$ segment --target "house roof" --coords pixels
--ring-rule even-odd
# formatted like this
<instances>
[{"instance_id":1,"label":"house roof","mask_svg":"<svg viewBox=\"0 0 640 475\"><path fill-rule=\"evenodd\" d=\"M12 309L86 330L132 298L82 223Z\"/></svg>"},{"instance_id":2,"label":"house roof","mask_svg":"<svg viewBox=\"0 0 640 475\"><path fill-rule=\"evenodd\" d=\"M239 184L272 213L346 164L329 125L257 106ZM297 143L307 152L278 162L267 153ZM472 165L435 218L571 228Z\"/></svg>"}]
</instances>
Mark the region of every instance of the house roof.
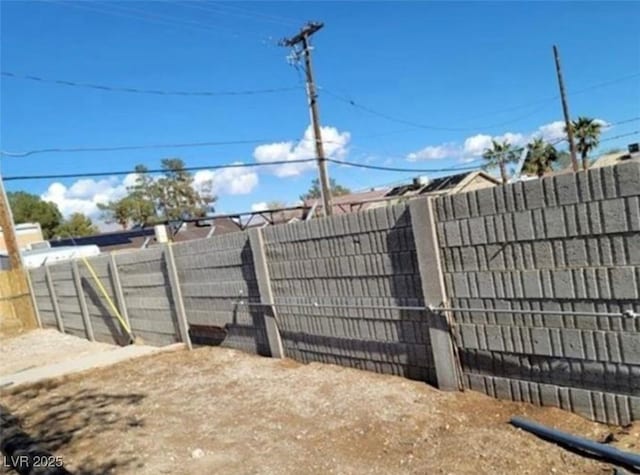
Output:
<instances>
[{"instance_id":1,"label":"house roof","mask_svg":"<svg viewBox=\"0 0 640 475\"><path fill-rule=\"evenodd\" d=\"M624 163L628 161L635 161L640 162L640 153L635 153L631 154L628 152L617 152L603 155L599 157L591 164L590 168L598 168L615 165L620 163Z\"/></svg>"},{"instance_id":2,"label":"house roof","mask_svg":"<svg viewBox=\"0 0 640 475\"><path fill-rule=\"evenodd\" d=\"M420 195L438 194L463 192L467 186L476 178L480 178L495 186L501 181L482 171L472 171L433 179L426 183L417 181L390 188L371 189L367 191L340 196L332 198L333 215L361 211L382 205L386 202L402 197L410 197ZM320 199L305 200L305 206L312 206L316 201L321 208Z\"/></svg>"},{"instance_id":3,"label":"house roof","mask_svg":"<svg viewBox=\"0 0 640 475\"><path fill-rule=\"evenodd\" d=\"M385 197L389 190L388 188L383 188L381 189L372 189L370 190L332 197L332 207L333 214L344 214L369 208L376 202L378 202ZM320 199L309 199L304 202L305 206L311 207L317 202L317 206L321 208L322 204Z\"/></svg>"},{"instance_id":4,"label":"house roof","mask_svg":"<svg viewBox=\"0 0 640 475\"><path fill-rule=\"evenodd\" d=\"M456 193L464 191L465 187L477 178L483 179L493 184L500 184L500 181L487 173L483 171L470 171L457 174L440 177L429 180L426 184L416 183L402 185L391 190L386 196L406 196L437 194L446 194Z\"/></svg>"},{"instance_id":5,"label":"house roof","mask_svg":"<svg viewBox=\"0 0 640 475\"><path fill-rule=\"evenodd\" d=\"M100 250L104 252L128 249L135 249L142 248L146 240L149 245L156 243L154 227L148 227L139 229L127 230L104 233L91 236L73 238L55 239L50 241L52 247L87 245L93 244L99 246ZM199 223L187 223L173 236L176 242L205 238L211 233L213 224L213 236L239 231L240 227L231 219L225 217L208 219Z\"/></svg>"}]
</instances>

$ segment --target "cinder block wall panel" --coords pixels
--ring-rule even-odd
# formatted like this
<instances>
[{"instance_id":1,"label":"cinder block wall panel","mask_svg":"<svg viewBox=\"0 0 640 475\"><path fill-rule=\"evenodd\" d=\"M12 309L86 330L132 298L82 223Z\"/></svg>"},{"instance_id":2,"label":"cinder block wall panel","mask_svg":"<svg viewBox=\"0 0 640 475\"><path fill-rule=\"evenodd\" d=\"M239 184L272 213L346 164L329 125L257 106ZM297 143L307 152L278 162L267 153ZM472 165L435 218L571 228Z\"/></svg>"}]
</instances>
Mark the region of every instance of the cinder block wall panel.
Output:
<instances>
[{"instance_id":1,"label":"cinder block wall panel","mask_svg":"<svg viewBox=\"0 0 640 475\"><path fill-rule=\"evenodd\" d=\"M107 298L84 262L80 261L78 265L82 287L96 341L114 344L124 345L128 343L129 338L110 306ZM88 260L106 294L117 308L117 301L109 269L109 255L91 257Z\"/></svg>"},{"instance_id":2,"label":"cinder block wall panel","mask_svg":"<svg viewBox=\"0 0 640 475\"><path fill-rule=\"evenodd\" d=\"M178 335L177 320L162 247L153 248L117 254L117 263L132 331L136 337L140 337L146 344L161 345L167 345L179 341Z\"/></svg>"},{"instance_id":3,"label":"cinder block wall panel","mask_svg":"<svg viewBox=\"0 0 640 475\"><path fill-rule=\"evenodd\" d=\"M71 262L55 263L50 266L50 270L53 282L56 297L60 311L65 332L78 337L86 338L87 335L83 320L78 296L73 278Z\"/></svg>"},{"instance_id":4,"label":"cinder block wall panel","mask_svg":"<svg viewBox=\"0 0 640 475\"><path fill-rule=\"evenodd\" d=\"M286 354L303 362L325 362L414 378L434 383L435 376L429 341L428 315L424 312L396 310L348 308L356 305L407 306L424 306L409 211L405 205L397 205L346 215L342 215L264 229L265 248L272 288L278 315L278 322ZM336 306L327 309L321 305ZM317 308L307 307L318 304Z\"/></svg>"},{"instance_id":5,"label":"cinder block wall panel","mask_svg":"<svg viewBox=\"0 0 640 475\"><path fill-rule=\"evenodd\" d=\"M624 311L640 312L640 163L619 165L439 198L436 203L438 231L446 285L452 307L473 308L615 313L619 315L606 316L518 313L508 314L485 311L454 311L454 330L467 386L498 397L560 406L603 422L618 423L640 418L640 319L623 316Z\"/></svg>"},{"instance_id":6,"label":"cinder block wall panel","mask_svg":"<svg viewBox=\"0 0 640 475\"><path fill-rule=\"evenodd\" d=\"M44 328L57 328L57 324L50 293L46 281L45 271L43 267L32 269L29 270L30 277L34 293L35 301L40 316L41 322Z\"/></svg>"},{"instance_id":7,"label":"cinder block wall panel","mask_svg":"<svg viewBox=\"0 0 640 475\"><path fill-rule=\"evenodd\" d=\"M247 233L232 233L205 239L175 244L173 247L188 324L209 327L217 327L225 331L215 335L224 335L220 345L263 355L270 355L261 307L248 307L246 302L260 302L260 296L253 267L253 258Z\"/></svg>"}]
</instances>

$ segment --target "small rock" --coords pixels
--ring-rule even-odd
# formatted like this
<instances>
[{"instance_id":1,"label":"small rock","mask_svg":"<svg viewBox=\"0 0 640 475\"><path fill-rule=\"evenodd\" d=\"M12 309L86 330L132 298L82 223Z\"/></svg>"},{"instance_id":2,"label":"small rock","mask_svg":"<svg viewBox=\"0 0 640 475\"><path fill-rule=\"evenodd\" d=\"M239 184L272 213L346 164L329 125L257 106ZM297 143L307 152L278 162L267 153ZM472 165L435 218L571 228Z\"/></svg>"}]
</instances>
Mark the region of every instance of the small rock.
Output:
<instances>
[{"instance_id":1,"label":"small rock","mask_svg":"<svg viewBox=\"0 0 640 475\"><path fill-rule=\"evenodd\" d=\"M202 449L198 448L196 449L194 449L191 453L191 458L196 459L202 458L204 456L204 452Z\"/></svg>"}]
</instances>

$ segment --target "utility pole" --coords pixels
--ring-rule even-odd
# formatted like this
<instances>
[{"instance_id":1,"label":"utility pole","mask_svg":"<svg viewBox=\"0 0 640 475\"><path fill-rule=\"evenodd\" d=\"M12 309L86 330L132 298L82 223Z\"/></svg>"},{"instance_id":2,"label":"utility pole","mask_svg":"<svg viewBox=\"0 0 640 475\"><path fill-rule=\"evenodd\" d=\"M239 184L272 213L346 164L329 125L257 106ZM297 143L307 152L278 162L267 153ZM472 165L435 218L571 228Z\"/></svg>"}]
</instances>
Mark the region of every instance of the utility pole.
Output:
<instances>
[{"instance_id":1,"label":"utility pole","mask_svg":"<svg viewBox=\"0 0 640 475\"><path fill-rule=\"evenodd\" d=\"M0 176L0 224L9 260L10 269L17 269L22 267L22 262L14 225L12 214L8 201L1 175Z\"/></svg>"},{"instance_id":2,"label":"utility pole","mask_svg":"<svg viewBox=\"0 0 640 475\"><path fill-rule=\"evenodd\" d=\"M565 123L569 144L571 160L573 171L577 172L579 168L573 133L568 105L561 68L559 54L557 46L553 44L553 49L555 61L557 75L559 86L562 105ZM586 170L586 162L582 165Z\"/></svg>"},{"instance_id":3,"label":"utility pole","mask_svg":"<svg viewBox=\"0 0 640 475\"><path fill-rule=\"evenodd\" d=\"M308 22L297 35L287 39L283 39L280 43L281 46L295 48L297 44L302 44L302 50L295 51L295 57L299 58L301 54L304 56L307 92L315 141L316 156L318 167L319 180L324 213L325 217L332 215L331 197L326 160L322 139L317 101L318 97L314 80L311 57L310 36L320 30L324 25L322 22Z\"/></svg>"}]
</instances>

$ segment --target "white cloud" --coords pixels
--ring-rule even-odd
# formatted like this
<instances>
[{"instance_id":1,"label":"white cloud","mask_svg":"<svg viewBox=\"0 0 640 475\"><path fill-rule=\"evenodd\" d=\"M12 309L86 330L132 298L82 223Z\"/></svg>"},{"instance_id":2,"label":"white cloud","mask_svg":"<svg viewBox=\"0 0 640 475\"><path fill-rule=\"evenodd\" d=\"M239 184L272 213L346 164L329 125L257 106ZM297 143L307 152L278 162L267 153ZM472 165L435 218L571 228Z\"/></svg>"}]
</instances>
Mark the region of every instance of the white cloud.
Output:
<instances>
[{"instance_id":1,"label":"white cloud","mask_svg":"<svg viewBox=\"0 0 640 475\"><path fill-rule=\"evenodd\" d=\"M461 145L449 142L438 145L430 145L407 155L409 161L434 159L449 158L454 158L464 162L469 162L479 158L487 148L490 148L493 140L501 142L506 141L516 147L520 147L524 146L531 140L536 137L541 137L545 140L552 143L562 141L566 135L564 129L564 121L555 121L543 125L531 133L509 132L499 135L477 134L466 138ZM596 122L600 123L605 130L612 126L602 119L595 119Z\"/></svg>"},{"instance_id":2,"label":"white cloud","mask_svg":"<svg viewBox=\"0 0 640 475\"><path fill-rule=\"evenodd\" d=\"M502 135L494 137L495 140L499 142L505 142L505 141L514 146L521 146L525 145L528 141L530 137L528 135L524 135L520 133L508 132Z\"/></svg>"},{"instance_id":3,"label":"white cloud","mask_svg":"<svg viewBox=\"0 0 640 475\"><path fill-rule=\"evenodd\" d=\"M463 157L473 157L482 155L485 149L491 146L492 137L488 135L480 134L467 138L464 142L463 151Z\"/></svg>"},{"instance_id":4,"label":"white cloud","mask_svg":"<svg viewBox=\"0 0 640 475\"><path fill-rule=\"evenodd\" d=\"M259 202L251 205L251 211L257 212L260 211L264 211L268 209L268 205L267 202Z\"/></svg>"},{"instance_id":5,"label":"white cloud","mask_svg":"<svg viewBox=\"0 0 640 475\"><path fill-rule=\"evenodd\" d=\"M253 155L257 162L262 163L281 161L293 161L303 159L310 159L316 157L313 129L310 125L305 131L303 138L298 142L280 142L262 145L255 147ZM325 157L339 159L347 155L350 138L350 132L341 132L334 127L327 126L321 128ZM315 162L308 162L304 163L289 163L268 167L276 176L283 177L294 176L315 168Z\"/></svg>"},{"instance_id":6,"label":"white cloud","mask_svg":"<svg viewBox=\"0 0 640 475\"><path fill-rule=\"evenodd\" d=\"M80 179L68 186L58 182L53 182L41 196L43 200L55 202L65 218L76 212L82 213L88 216L104 231L113 229L113 225L108 225L101 221L101 212L98 208L98 203L107 203L124 197L127 192L127 188L135 184L137 175L133 173L127 175L121 180L116 177L111 177L97 180L91 179ZM216 195L234 195L250 193L258 184L258 176L255 171L244 168L229 168L221 170L202 170L194 173L194 185L197 190L202 192L209 191Z\"/></svg>"},{"instance_id":7,"label":"white cloud","mask_svg":"<svg viewBox=\"0 0 640 475\"><path fill-rule=\"evenodd\" d=\"M433 160L446 158L458 155L459 153L459 147L452 143L446 143L438 146L428 146L416 152L410 153L407 157L408 161L429 160Z\"/></svg>"},{"instance_id":8,"label":"white cloud","mask_svg":"<svg viewBox=\"0 0 640 475\"><path fill-rule=\"evenodd\" d=\"M203 170L197 171L194 175L194 186L200 192L207 193L211 193L215 195L230 195L249 194L257 185L259 180L256 172L245 168L238 167L236 168L228 168L220 170ZM238 164L242 162L234 162Z\"/></svg>"},{"instance_id":9,"label":"white cloud","mask_svg":"<svg viewBox=\"0 0 640 475\"><path fill-rule=\"evenodd\" d=\"M556 121L546 124L538 128L537 132L533 136L540 137L549 142L555 142L563 139L566 137L565 128L565 121Z\"/></svg>"},{"instance_id":10,"label":"white cloud","mask_svg":"<svg viewBox=\"0 0 640 475\"><path fill-rule=\"evenodd\" d=\"M129 174L121 181L114 177L97 180L91 179L80 179L68 187L59 182L52 183L49 187L40 197L44 200L54 202L65 217L77 212L82 213L95 220L100 217L100 213L97 204L119 199L125 195L127 186L135 181L135 174Z\"/></svg>"}]
</instances>

